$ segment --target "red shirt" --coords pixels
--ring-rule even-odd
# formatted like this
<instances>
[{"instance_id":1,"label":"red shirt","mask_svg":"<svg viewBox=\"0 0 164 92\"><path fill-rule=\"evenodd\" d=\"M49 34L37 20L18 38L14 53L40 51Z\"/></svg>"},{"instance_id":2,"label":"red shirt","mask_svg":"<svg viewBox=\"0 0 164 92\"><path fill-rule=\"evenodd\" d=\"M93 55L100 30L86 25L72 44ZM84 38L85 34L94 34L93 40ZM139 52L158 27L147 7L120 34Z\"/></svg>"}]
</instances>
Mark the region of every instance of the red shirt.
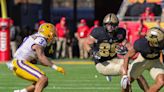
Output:
<instances>
[{"instance_id":1,"label":"red shirt","mask_svg":"<svg viewBox=\"0 0 164 92\"><path fill-rule=\"evenodd\" d=\"M65 38L66 37L66 33L67 29L65 26L63 28L59 22L57 25L56 23L57 34L58 38Z\"/></svg>"},{"instance_id":2,"label":"red shirt","mask_svg":"<svg viewBox=\"0 0 164 92\"><path fill-rule=\"evenodd\" d=\"M80 39L81 38L86 38L88 36L89 28L86 24L85 26L82 26L78 27L77 32L77 33Z\"/></svg>"},{"instance_id":3,"label":"red shirt","mask_svg":"<svg viewBox=\"0 0 164 92\"><path fill-rule=\"evenodd\" d=\"M154 13L145 14L147 13L142 13L141 15L141 19L145 20L146 21L154 21Z\"/></svg>"},{"instance_id":4,"label":"red shirt","mask_svg":"<svg viewBox=\"0 0 164 92\"><path fill-rule=\"evenodd\" d=\"M140 38L145 36L147 32L148 28L147 26L143 25L141 32L141 35L137 34L139 33L139 29L141 25L139 25L141 24L137 25L135 30L133 30L129 31L129 36L131 37L130 41L132 44L133 45L136 40Z\"/></svg>"},{"instance_id":5,"label":"red shirt","mask_svg":"<svg viewBox=\"0 0 164 92\"><path fill-rule=\"evenodd\" d=\"M126 38L129 43L130 41L130 35L131 29L130 28L126 28L126 34L127 32Z\"/></svg>"}]
</instances>

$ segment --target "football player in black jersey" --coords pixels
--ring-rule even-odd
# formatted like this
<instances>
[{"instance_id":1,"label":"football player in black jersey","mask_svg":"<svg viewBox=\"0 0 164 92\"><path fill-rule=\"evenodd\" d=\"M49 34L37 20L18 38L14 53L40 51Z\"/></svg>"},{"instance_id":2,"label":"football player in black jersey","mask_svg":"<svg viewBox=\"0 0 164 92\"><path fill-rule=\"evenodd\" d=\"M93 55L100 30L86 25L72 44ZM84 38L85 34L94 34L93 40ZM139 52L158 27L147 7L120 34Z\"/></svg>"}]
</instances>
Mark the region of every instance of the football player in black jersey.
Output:
<instances>
[{"instance_id":1,"label":"football player in black jersey","mask_svg":"<svg viewBox=\"0 0 164 92\"><path fill-rule=\"evenodd\" d=\"M135 41L134 46L131 50L130 49L126 55L125 54L124 63L124 75L128 75L131 82L134 80L144 72L144 70L148 70L149 71L151 76L155 81L155 83L151 86L150 87L147 92L158 92L164 85L164 65L162 59L159 58L162 58L162 50L164 47L164 31L162 29L155 27L154 27L149 30L144 38L141 38ZM128 66L129 58L133 56L133 55L138 52L140 53L138 57L134 61L131 65L131 66L128 70Z\"/></svg>"},{"instance_id":2,"label":"football player in black jersey","mask_svg":"<svg viewBox=\"0 0 164 92\"><path fill-rule=\"evenodd\" d=\"M122 75L122 69L123 59L118 59L117 56L117 48L122 41L125 40L126 34L126 30L122 28L118 27L119 21L116 15L112 13L108 13L104 18L103 23L103 27L99 27L94 29L88 37L84 45L85 49L93 56L93 60L95 63L96 68L99 73L105 76L117 76ZM128 77L126 76L124 76L124 83L128 83L125 81L128 81ZM144 80L143 81L144 83Z\"/></svg>"}]
</instances>

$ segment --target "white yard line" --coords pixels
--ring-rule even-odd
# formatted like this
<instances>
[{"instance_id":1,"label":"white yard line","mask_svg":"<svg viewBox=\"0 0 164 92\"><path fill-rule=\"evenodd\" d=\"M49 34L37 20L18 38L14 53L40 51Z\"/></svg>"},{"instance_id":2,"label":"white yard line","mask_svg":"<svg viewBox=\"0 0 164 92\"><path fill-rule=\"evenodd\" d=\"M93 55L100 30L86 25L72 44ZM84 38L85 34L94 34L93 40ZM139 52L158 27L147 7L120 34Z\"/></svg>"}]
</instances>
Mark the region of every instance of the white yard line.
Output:
<instances>
[{"instance_id":1,"label":"white yard line","mask_svg":"<svg viewBox=\"0 0 164 92\"><path fill-rule=\"evenodd\" d=\"M58 87L52 86L54 87L49 87L45 88L50 90L53 89L58 89L63 90L61 89L66 90L66 89L69 90L83 90L81 89L85 90L83 89L88 90L93 90L91 89L98 90L111 89L118 89L118 87ZM18 87L0 87L0 89L7 89L5 88L10 89L18 89ZM133 87L133 89L139 89L141 88L136 87Z\"/></svg>"}]
</instances>

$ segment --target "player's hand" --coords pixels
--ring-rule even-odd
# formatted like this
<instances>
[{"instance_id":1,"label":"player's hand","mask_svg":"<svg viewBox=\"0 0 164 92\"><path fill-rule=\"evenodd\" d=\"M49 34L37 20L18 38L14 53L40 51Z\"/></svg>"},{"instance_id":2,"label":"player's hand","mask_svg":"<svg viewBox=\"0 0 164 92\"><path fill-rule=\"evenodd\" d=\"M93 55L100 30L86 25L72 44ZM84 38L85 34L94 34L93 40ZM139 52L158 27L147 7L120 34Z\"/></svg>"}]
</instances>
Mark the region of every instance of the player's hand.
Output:
<instances>
[{"instance_id":1,"label":"player's hand","mask_svg":"<svg viewBox=\"0 0 164 92\"><path fill-rule=\"evenodd\" d=\"M129 84L130 86L130 82L127 75L123 75L121 81L121 87L124 89L126 89Z\"/></svg>"},{"instance_id":2,"label":"player's hand","mask_svg":"<svg viewBox=\"0 0 164 92\"><path fill-rule=\"evenodd\" d=\"M90 53L92 57L99 60L100 58L101 60L101 56L100 56L98 51L91 50Z\"/></svg>"},{"instance_id":3,"label":"player's hand","mask_svg":"<svg viewBox=\"0 0 164 92\"><path fill-rule=\"evenodd\" d=\"M54 45L52 45L49 50L49 54L53 54L54 53L53 46Z\"/></svg>"},{"instance_id":4,"label":"player's hand","mask_svg":"<svg viewBox=\"0 0 164 92\"><path fill-rule=\"evenodd\" d=\"M56 70L64 75L65 73L65 72L64 68L58 66Z\"/></svg>"},{"instance_id":5,"label":"player's hand","mask_svg":"<svg viewBox=\"0 0 164 92\"><path fill-rule=\"evenodd\" d=\"M118 45L116 49L116 53L121 55L125 55L128 51L128 50L125 46L121 45Z\"/></svg>"}]
</instances>

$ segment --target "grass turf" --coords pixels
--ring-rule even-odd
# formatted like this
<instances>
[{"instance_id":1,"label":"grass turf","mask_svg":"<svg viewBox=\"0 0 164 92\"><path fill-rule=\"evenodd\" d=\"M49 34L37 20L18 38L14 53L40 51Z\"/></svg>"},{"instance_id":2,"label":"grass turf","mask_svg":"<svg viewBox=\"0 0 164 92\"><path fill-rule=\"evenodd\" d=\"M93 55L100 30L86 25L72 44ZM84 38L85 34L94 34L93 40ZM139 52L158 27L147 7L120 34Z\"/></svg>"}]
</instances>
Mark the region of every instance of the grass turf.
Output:
<instances>
[{"instance_id":1,"label":"grass turf","mask_svg":"<svg viewBox=\"0 0 164 92\"><path fill-rule=\"evenodd\" d=\"M36 65L42 70L46 73L49 79L49 83L48 87L45 88L43 92L120 92L120 77L112 77L112 81L110 82L107 81L105 77L99 74L98 73L95 68L94 64L90 63L82 64L81 63L77 64L70 63L64 64L57 63L57 65L62 66L64 67L66 71L66 75L63 75L56 71L50 68L45 67L40 65ZM31 84L32 83L25 80L22 80L22 79L15 76L13 74L6 66L5 64L0 64L0 92L13 92L14 89L21 89L25 87L26 86ZM144 75L147 80L149 84L152 84L154 82L150 76L148 72L144 72ZM133 92L142 92L142 91L139 87L135 81L133 84ZM159 92L164 92L164 87L163 89Z\"/></svg>"}]
</instances>

